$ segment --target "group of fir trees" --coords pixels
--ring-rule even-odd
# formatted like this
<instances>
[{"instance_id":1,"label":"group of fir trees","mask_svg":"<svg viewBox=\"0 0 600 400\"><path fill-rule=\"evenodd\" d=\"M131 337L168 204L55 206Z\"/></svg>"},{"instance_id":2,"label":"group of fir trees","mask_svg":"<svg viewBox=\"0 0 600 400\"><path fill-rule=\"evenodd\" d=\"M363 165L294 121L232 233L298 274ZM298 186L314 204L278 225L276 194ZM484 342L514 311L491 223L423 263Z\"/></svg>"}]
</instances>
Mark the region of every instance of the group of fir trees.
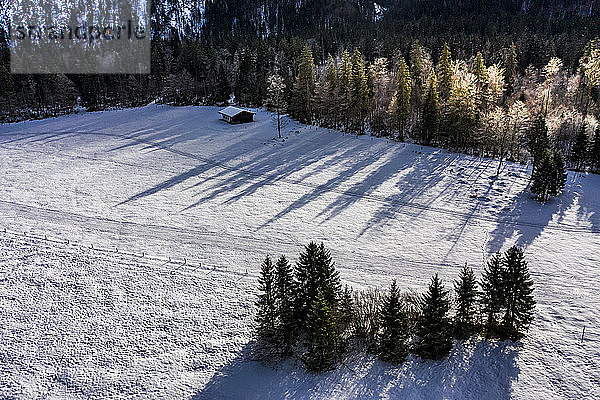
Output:
<instances>
[{"instance_id":1,"label":"group of fir trees","mask_svg":"<svg viewBox=\"0 0 600 400\"><path fill-rule=\"evenodd\" d=\"M596 173L600 173L600 123L597 127L592 138L588 135L586 123L581 125L574 142L569 155L569 160L573 168L577 171L584 171L589 170Z\"/></svg>"},{"instance_id":2,"label":"group of fir trees","mask_svg":"<svg viewBox=\"0 0 600 400\"><path fill-rule=\"evenodd\" d=\"M308 371L317 372L333 368L346 352L364 348L385 362L402 363L411 352L424 359L442 359L448 356L455 340L465 340L475 335L504 340L519 340L524 336L533 318L535 303L533 296L533 284L522 250L515 245L502 255L496 254L488 262L479 285L472 269L466 266L461 270L452 292L446 289L437 274L433 276L426 292L421 295L402 294L394 280L387 294L382 295L377 291L353 292L347 287L343 289L329 252L323 245L312 242L304 248L294 268L283 255L274 265L269 257L264 260L260 274L256 333L260 348L267 356L285 357L296 356L301 359Z\"/></svg>"}]
</instances>

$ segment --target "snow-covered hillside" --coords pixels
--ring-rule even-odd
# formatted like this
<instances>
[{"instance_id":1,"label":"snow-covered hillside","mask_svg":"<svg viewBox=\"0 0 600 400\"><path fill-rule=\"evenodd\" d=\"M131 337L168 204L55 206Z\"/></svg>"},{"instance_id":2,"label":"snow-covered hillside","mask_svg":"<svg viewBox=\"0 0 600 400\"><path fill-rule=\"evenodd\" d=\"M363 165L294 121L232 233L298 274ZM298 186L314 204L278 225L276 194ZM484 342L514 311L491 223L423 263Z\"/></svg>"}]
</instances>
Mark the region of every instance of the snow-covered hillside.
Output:
<instances>
[{"instance_id":1,"label":"snow-covered hillside","mask_svg":"<svg viewBox=\"0 0 600 400\"><path fill-rule=\"evenodd\" d=\"M153 105L137 109L86 114L0 126L0 232L0 255L0 397L23 399L47 396L51 398L417 398L528 399L600 398L600 253L600 176L570 173L565 194L543 206L528 197L528 167L507 163L496 180L496 161L363 136L359 137L285 121L285 142L274 141L275 125L269 114L259 110L254 124L232 126L219 121L216 107L175 108ZM256 277L262 257L284 253L293 259L309 240L323 241L331 250L344 282L357 288L386 287L394 277L402 288L423 289L435 271L449 284L466 261L479 273L486 257L515 243L524 246L536 285L537 317L527 338L519 345L474 342L456 346L448 362L422 362L413 358L401 367L390 367L368 358L353 359L337 371L313 376L290 364L274 371L248 359L246 347L251 333Z\"/></svg>"}]
</instances>

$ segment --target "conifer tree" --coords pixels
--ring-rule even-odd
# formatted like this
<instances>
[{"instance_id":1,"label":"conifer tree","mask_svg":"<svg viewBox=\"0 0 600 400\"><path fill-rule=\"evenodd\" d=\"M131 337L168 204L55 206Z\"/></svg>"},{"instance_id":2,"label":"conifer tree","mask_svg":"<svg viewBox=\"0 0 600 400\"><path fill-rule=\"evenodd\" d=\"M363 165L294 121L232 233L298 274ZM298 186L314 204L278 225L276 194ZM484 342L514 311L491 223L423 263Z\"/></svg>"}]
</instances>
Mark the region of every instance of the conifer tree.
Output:
<instances>
[{"instance_id":1,"label":"conifer tree","mask_svg":"<svg viewBox=\"0 0 600 400\"><path fill-rule=\"evenodd\" d=\"M306 323L306 352L302 358L307 370L311 372L318 372L330 369L334 366L338 341L337 331L334 316L329 303L323 294L319 290L311 305Z\"/></svg>"},{"instance_id":2,"label":"conifer tree","mask_svg":"<svg viewBox=\"0 0 600 400\"><path fill-rule=\"evenodd\" d=\"M540 115L534 121L531 128L527 132L527 143L529 151L533 159L533 166L532 177L537 167L542 161L550 147L550 142L548 136L548 131L544 117Z\"/></svg>"},{"instance_id":3,"label":"conifer tree","mask_svg":"<svg viewBox=\"0 0 600 400\"><path fill-rule=\"evenodd\" d=\"M432 139L437 137L437 132L438 128L440 111L439 110L439 101L436 76L433 70L428 80L427 89L424 102L422 116L422 132L421 136L424 144L428 145L431 143Z\"/></svg>"},{"instance_id":4,"label":"conifer tree","mask_svg":"<svg viewBox=\"0 0 600 400\"><path fill-rule=\"evenodd\" d=\"M478 52L475 59L473 72L476 78L477 84L477 101L479 105L480 109L484 110L487 108L486 97L485 95L487 90L488 74L482 54Z\"/></svg>"},{"instance_id":5,"label":"conifer tree","mask_svg":"<svg viewBox=\"0 0 600 400\"><path fill-rule=\"evenodd\" d=\"M305 321L311 306L319 291L325 299L331 310L334 310L341 290L341 285L338 272L336 270L329 251L324 246L322 242L319 246L314 242L310 242L300 254L295 270L295 297L296 303L295 307L297 322L301 326Z\"/></svg>"},{"instance_id":6,"label":"conifer tree","mask_svg":"<svg viewBox=\"0 0 600 400\"><path fill-rule=\"evenodd\" d=\"M347 284L341 294L338 308L337 325L339 334L341 338L346 338L351 336L352 332L354 316L354 302L352 296L352 291Z\"/></svg>"},{"instance_id":7,"label":"conifer tree","mask_svg":"<svg viewBox=\"0 0 600 400\"><path fill-rule=\"evenodd\" d=\"M453 344L452 333L450 318L448 317L449 305L448 293L444 288L442 283L437 274L432 277L428 290L424 295L421 301L421 317L417 333L419 340L415 348L416 354L425 359L441 359L445 357L450 353Z\"/></svg>"},{"instance_id":8,"label":"conifer tree","mask_svg":"<svg viewBox=\"0 0 600 400\"><path fill-rule=\"evenodd\" d=\"M586 126L584 122L581 126L575 139L575 142L571 150L570 157L572 163L576 171L581 171L585 170L586 163L587 161L589 142L588 136L586 132Z\"/></svg>"},{"instance_id":9,"label":"conifer tree","mask_svg":"<svg viewBox=\"0 0 600 400\"><path fill-rule=\"evenodd\" d=\"M396 105L394 116L397 123L399 136L400 141L404 139L404 132L407 120L410 116L411 82L411 76L407 65L403 58L400 60L397 81Z\"/></svg>"},{"instance_id":10,"label":"conifer tree","mask_svg":"<svg viewBox=\"0 0 600 400\"><path fill-rule=\"evenodd\" d=\"M449 97L452 86L452 79L453 75L452 68L452 61L450 49L449 45L445 43L440 59L439 64L439 84L441 98L445 101L447 101Z\"/></svg>"},{"instance_id":11,"label":"conifer tree","mask_svg":"<svg viewBox=\"0 0 600 400\"><path fill-rule=\"evenodd\" d=\"M349 125L352 100L352 65L350 56L347 50L345 50L342 55L338 78L340 101L340 105L339 109L341 116L341 120L343 121L345 130L349 130Z\"/></svg>"},{"instance_id":12,"label":"conifer tree","mask_svg":"<svg viewBox=\"0 0 600 400\"><path fill-rule=\"evenodd\" d=\"M535 307L535 301L533 297L533 282L530 276L527 263L522 250L516 246L514 246L507 250L504 256L503 263L504 276L503 277L503 284L505 292L505 313L502 322L502 338L509 339L515 341L523 337L533 318L533 314Z\"/></svg>"},{"instance_id":13,"label":"conifer tree","mask_svg":"<svg viewBox=\"0 0 600 400\"><path fill-rule=\"evenodd\" d=\"M565 186L567 179L567 174L565 162L564 157L561 151L556 148L553 153L553 159L552 157L553 167L553 171L552 175L550 191L550 195L557 196L561 193Z\"/></svg>"},{"instance_id":14,"label":"conifer tree","mask_svg":"<svg viewBox=\"0 0 600 400\"><path fill-rule=\"evenodd\" d=\"M498 335L499 320L501 313L504 308L505 299L504 284L504 272L501 254L497 253L491 257L488 261L482 276L481 286L482 290L480 295L481 297L482 310L485 320L484 328L485 336L488 338Z\"/></svg>"},{"instance_id":15,"label":"conifer tree","mask_svg":"<svg viewBox=\"0 0 600 400\"><path fill-rule=\"evenodd\" d=\"M597 173L600 172L600 126L598 126L595 132L593 144L591 147L590 153L589 155L590 165L593 171Z\"/></svg>"},{"instance_id":16,"label":"conifer tree","mask_svg":"<svg viewBox=\"0 0 600 400\"><path fill-rule=\"evenodd\" d=\"M276 335L279 344L280 344L283 356L291 355L295 339L294 301L293 273L292 268L286 257L282 255L275 264L275 291L277 311L278 323Z\"/></svg>"},{"instance_id":17,"label":"conifer tree","mask_svg":"<svg viewBox=\"0 0 600 400\"><path fill-rule=\"evenodd\" d=\"M506 55L504 63L504 74L506 86L506 90L507 94L511 95L514 87L514 78L516 74L517 64L517 60L516 47L514 43L512 43Z\"/></svg>"},{"instance_id":18,"label":"conifer tree","mask_svg":"<svg viewBox=\"0 0 600 400\"><path fill-rule=\"evenodd\" d=\"M337 114L339 105L338 102L338 79L336 66L333 57L329 55L326 72L326 92L328 97L326 102L327 106L326 114L326 126L337 129L339 119Z\"/></svg>"},{"instance_id":19,"label":"conifer tree","mask_svg":"<svg viewBox=\"0 0 600 400\"><path fill-rule=\"evenodd\" d=\"M549 149L546 149L541 156L537 156L542 159L536 163L534 172L532 176L531 188L531 192L536 195L536 197L539 201L544 202L548 200L553 194L553 178L556 171L554 162L553 161L553 156Z\"/></svg>"},{"instance_id":20,"label":"conifer tree","mask_svg":"<svg viewBox=\"0 0 600 400\"><path fill-rule=\"evenodd\" d=\"M257 304L258 308L256 319L258 324L257 331L258 340L266 344L274 344L276 328L277 318L275 279L275 271L271 259L267 255L261 266L260 276L258 281L259 285L259 292Z\"/></svg>"},{"instance_id":21,"label":"conifer tree","mask_svg":"<svg viewBox=\"0 0 600 400\"><path fill-rule=\"evenodd\" d=\"M410 73L414 82L414 87L417 89L422 88L423 84L424 63L423 56L423 51L418 40L416 40L413 44L411 48L410 55L410 62L411 64Z\"/></svg>"},{"instance_id":22,"label":"conifer tree","mask_svg":"<svg viewBox=\"0 0 600 400\"><path fill-rule=\"evenodd\" d=\"M312 99L314 94L315 84L315 78L313 54L309 46L305 45L302 51L298 68L298 75L294 87L294 115L302 122L308 123L312 122Z\"/></svg>"},{"instance_id":23,"label":"conifer tree","mask_svg":"<svg viewBox=\"0 0 600 400\"><path fill-rule=\"evenodd\" d=\"M459 273L458 281L455 281L454 286L457 302L457 310L454 319L454 331L457 338L463 340L468 338L476 332L477 324L477 302L478 298L477 283L473 270L466 265Z\"/></svg>"},{"instance_id":24,"label":"conifer tree","mask_svg":"<svg viewBox=\"0 0 600 400\"><path fill-rule=\"evenodd\" d=\"M357 48L352 55L352 87L353 113L356 120L355 128L360 134L364 133L364 124L368 109L369 99L369 95L367 83L367 77L364 64L361 54Z\"/></svg>"},{"instance_id":25,"label":"conifer tree","mask_svg":"<svg viewBox=\"0 0 600 400\"><path fill-rule=\"evenodd\" d=\"M409 337L408 322L405 314L403 310L400 293L397 287L396 280L393 280L389 293L385 298L380 313L380 320L381 331L378 338L378 355L381 360L392 363L399 363L403 362L408 354L408 348L407 344Z\"/></svg>"}]
</instances>

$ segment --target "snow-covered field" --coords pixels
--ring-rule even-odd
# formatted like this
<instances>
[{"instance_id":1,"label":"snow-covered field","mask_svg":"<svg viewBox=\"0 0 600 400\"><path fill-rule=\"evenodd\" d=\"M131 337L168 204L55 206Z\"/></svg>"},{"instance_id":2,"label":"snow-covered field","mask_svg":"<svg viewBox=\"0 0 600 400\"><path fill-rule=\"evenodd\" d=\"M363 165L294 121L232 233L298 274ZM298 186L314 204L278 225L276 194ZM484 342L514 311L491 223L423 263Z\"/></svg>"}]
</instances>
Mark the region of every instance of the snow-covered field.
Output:
<instances>
[{"instance_id":1,"label":"snow-covered field","mask_svg":"<svg viewBox=\"0 0 600 400\"><path fill-rule=\"evenodd\" d=\"M234 127L219 121L216 107L176 108L152 105L143 108L86 114L0 126L0 232L0 289L0 398L86 398L191 399L247 398L582 399L600 399L600 176L570 173L565 194L543 206L529 198L527 166L505 164L499 179L495 179L496 161L314 128L285 121L285 142L271 140L276 134L270 114L258 111L256 123ZM431 275L437 271L449 285L466 261L479 273L486 257L515 243L524 246L536 285L537 313L528 337L520 344L472 342L456 346L449 361L425 362L413 358L396 368L365 358L350 359L340 370L314 376L289 363L275 370L249 360L247 346L250 339L257 272L264 254L295 256L309 240L323 241L332 251L343 280L356 288L387 287L394 277L404 289L424 289Z\"/></svg>"}]
</instances>

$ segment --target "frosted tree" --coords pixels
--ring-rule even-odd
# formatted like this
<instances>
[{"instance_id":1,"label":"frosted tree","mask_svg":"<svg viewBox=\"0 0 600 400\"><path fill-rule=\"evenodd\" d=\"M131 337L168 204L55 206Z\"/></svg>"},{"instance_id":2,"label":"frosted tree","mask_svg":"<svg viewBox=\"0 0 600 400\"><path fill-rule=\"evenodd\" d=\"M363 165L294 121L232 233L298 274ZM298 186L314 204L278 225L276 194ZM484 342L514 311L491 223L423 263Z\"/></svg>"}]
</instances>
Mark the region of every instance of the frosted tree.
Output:
<instances>
[{"instance_id":1,"label":"frosted tree","mask_svg":"<svg viewBox=\"0 0 600 400\"><path fill-rule=\"evenodd\" d=\"M587 94L588 104L591 99L592 90L600 84L600 40L594 39L588 43L584 51L584 55L580 61L580 67L585 79L588 89Z\"/></svg>"},{"instance_id":2,"label":"frosted tree","mask_svg":"<svg viewBox=\"0 0 600 400\"><path fill-rule=\"evenodd\" d=\"M487 68L487 81L486 98L486 102L491 105L499 105L502 100L503 94L505 90L504 73L503 69L494 64Z\"/></svg>"},{"instance_id":3,"label":"frosted tree","mask_svg":"<svg viewBox=\"0 0 600 400\"><path fill-rule=\"evenodd\" d=\"M275 112L277 119L277 123L278 137L281 138L281 124L280 119L282 111L287 107L287 103L285 93L285 85L284 80L281 76L277 75L272 75L268 78L267 101L267 105Z\"/></svg>"},{"instance_id":4,"label":"frosted tree","mask_svg":"<svg viewBox=\"0 0 600 400\"><path fill-rule=\"evenodd\" d=\"M547 65L543 68L544 80L544 95L543 109L545 114L547 114L549 108L553 102L553 90L557 76L561 70L563 66L562 61L556 57L552 57L549 61Z\"/></svg>"},{"instance_id":5,"label":"frosted tree","mask_svg":"<svg viewBox=\"0 0 600 400\"><path fill-rule=\"evenodd\" d=\"M453 83L447 107L450 136L450 146L465 149L470 142L470 134L475 124L477 108L477 80L476 76L468 71L463 63L458 63L454 66Z\"/></svg>"},{"instance_id":6,"label":"frosted tree","mask_svg":"<svg viewBox=\"0 0 600 400\"><path fill-rule=\"evenodd\" d=\"M371 100L371 127L376 134L388 134L388 129L387 108L391 100L389 94L392 91L391 84L390 74L388 73L387 62L386 58L377 58L369 68L369 72L373 86L373 94Z\"/></svg>"}]
</instances>

